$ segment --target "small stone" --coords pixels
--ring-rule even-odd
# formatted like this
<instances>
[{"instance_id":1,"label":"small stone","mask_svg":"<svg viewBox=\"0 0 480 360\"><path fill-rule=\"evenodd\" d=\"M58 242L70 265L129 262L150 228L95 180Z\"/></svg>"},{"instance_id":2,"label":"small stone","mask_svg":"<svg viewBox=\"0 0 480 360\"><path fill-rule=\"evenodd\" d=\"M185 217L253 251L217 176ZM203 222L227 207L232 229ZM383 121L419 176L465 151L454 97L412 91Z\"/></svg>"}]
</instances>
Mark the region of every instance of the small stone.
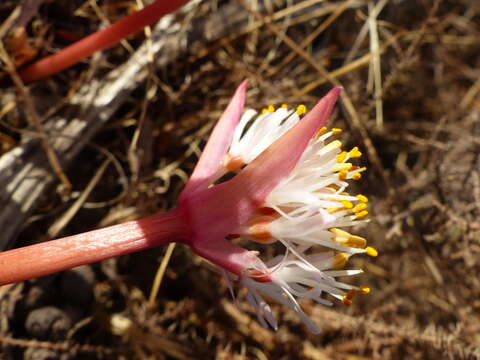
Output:
<instances>
[{"instance_id":1,"label":"small stone","mask_svg":"<svg viewBox=\"0 0 480 360\"><path fill-rule=\"evenodd\" d=\"M65 312L55 307L50 306L44 307L32 311L28 314L25 325L27 332L33 337L37 339L44 340L48 339L51 340L63 340L72 325L71 320Z\"/></svg>"}]
</instances>

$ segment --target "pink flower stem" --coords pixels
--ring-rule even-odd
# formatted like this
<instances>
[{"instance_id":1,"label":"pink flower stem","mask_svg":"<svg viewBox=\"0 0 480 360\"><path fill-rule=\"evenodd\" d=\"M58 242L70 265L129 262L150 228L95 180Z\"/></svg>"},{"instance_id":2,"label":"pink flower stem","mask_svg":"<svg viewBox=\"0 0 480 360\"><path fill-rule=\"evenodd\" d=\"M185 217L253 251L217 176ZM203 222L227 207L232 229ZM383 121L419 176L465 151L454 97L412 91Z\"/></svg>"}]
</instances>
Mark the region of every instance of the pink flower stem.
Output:
<instances>
[{"instance_id":1,"label":"pink flower stem","mask_svg":"<svg viewBox=\"0 0 480 360\"><path fill-rule=\"evenodd\" d=\"M164 15L173 11L185 4L189 0L157 0L152 4L137 12L120 20L104 29L96 32L78 41L55 54L47 57L27 67L19 73L23 81L28 82L34 81L51 75L79 62L83 59L91 55L95 52L111 46L130 35L134 34L141 30L146 26L152 24L158 20Z\"/></svg>"},{"instance_id":2,"label":"pink flower stem","mask_svg":"<svg viewBox=\"0 0 480 360\"><path fill-rule=\"evenodd\" d=\"M74 267L103 260L116 256L123 255L176 241L185 241L187 236L181 208L178 208L163 214L159 214L142 219L59 239L7 251L0 253L0 285L11 283L42 276Z\"/></svg>"}]
</instances>

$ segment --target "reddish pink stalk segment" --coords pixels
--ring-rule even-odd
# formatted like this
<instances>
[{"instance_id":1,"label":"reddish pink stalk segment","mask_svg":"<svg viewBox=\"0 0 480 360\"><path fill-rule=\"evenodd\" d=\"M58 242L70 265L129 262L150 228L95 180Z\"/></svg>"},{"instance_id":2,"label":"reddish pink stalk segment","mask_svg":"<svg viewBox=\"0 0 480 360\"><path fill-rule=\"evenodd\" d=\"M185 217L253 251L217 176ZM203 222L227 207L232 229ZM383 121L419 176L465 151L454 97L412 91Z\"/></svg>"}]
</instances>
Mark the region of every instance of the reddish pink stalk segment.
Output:
<instances>
[{"instance_id":1,"label":"reddish pink stalk segment","mask_svg":"<svg viewBox=\"0 0 480 360\"><path fill-rule=\"evenodd\" d=\"M189 0L157 0L157 1L138 12L122 19L102 30L96 32L71 45L55 54L47 57L29 66L20 72L21 79L26 82L34 81L46 77L62 70L76 63L98 51L104 49L117 43L121 40L141 30L146 26L152 24L158 20L164 15L173 11L185 4Z\"/></svg>"},{"instance_id":2,"label":"reddish pink stalk segment","mask_svg":"<svg viewBox=\"0 0 480 360\"><path fill-rule=\"evenodd\" d=\"M155 215L150 217L80 234L0 253L0 285L24 280L49 274L82 265L99 261L116 256L123 255L176 241L184 241L186 235L180 208L167 213Z\"/></svg>"}]
</instances>

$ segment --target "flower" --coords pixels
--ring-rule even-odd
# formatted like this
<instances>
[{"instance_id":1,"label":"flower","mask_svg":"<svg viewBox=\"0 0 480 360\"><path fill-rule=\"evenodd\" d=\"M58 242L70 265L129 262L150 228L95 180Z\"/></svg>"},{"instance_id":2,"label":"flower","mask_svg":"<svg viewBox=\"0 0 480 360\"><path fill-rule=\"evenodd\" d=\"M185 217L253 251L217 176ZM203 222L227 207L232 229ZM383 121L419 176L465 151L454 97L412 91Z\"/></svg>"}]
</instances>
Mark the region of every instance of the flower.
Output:
<instances>
[{"instance_id":1,"label":"flower","mask_svg":"<svg viewBox=\"0 0 480 360\"><path fill-rule=\"evenodd\" d=\"M242 137L238 138L237 124L243 130L244 124L241 120L246 94L246 83L242 83L216 126L188 183L180 196L180 206L189 222L189 232L186 242L195 252L228 271L239 276L249 269L267 269L255 254L231 243L225 239L229 234L234 234L248 223L255 214L267 204L267 198L274 189L292 173L308 145L320 127L324 125L332 110L341 89L334 89L326 96L301 120L281 137L271 137L264 142L270 145L260 154L255 149L252 153L244 152L245 160L250 162L230 180L212 186L216 180L229 170L227 161L231 156L231 146L242 141ZM282 128L282 122L273 117L272 127ZM274 135L277 131L266 131ZM248 130L243 136L249 136Z\"/></svg>"},{"instance_id":2,"label":"flower","mask_svg":"<svg viewBox=\"0 0 480 360\"><path fill-rule=\"evenodd\" d=\"M249 108L240 116L235 112L240 119L237 126L228 128L232 139L229 146L223 144L223 158L211 172L210 185L226 172L240 171L231 181L210 187L217 195L214 201L202 201L206 216L210 218L213 210L208 205L213 205L224 213L226 209L220 203L238 204L229 209L243 209L240 213L220 214L214 219L217 224L223 215L237 221L229 223L229 238L240 237L264 244L280 241L286 247L286 253L266 262L260 261L257 255L249 251L250 259L242 258L240 267L234 260L229 264L227 252L219 253L219 249L224 249L225 227L221 240L204 239L204 232L193 244L194 251L224 268L228 280L238 281L248 289L247 301L256 308L259 321L276 329L277 324L269 306L262 297L262 292L296 312L311 331L318 334L319 328L303 312L296 298L310 299L325 305L333 305L324 295L328 294L349 306L356 292L368 293L370 288L353 286L336 280L335 278L360 274L363 270L342 270L350 256L361 253L376 256L377 252L374 248L366 246L366 239L339 229L365 222L368 198L361 194L352 196L346 192L349 180L359 180L365 168L354 165L349 161L360 157L362 152L356 147L347 152L342 150L340 140L327 141L342 130L335 127L329 131L323 126L331 111L340 90L335 88L300 121L300 116L305 113L305 106L301 105L294 111L283 105L277 111L271 105L259 114ZM198 223L195 228L216 226L206 221ZM212 257L213 247L218 253ZM262 192L262 185L267 188Z\"/></svg>"},{"instance_id":3,"label":"flower","mask_svg":"<svg viewBox=\"0 0 480 360\"><path fill-rule=\"evenodd\" d=\"M308 114L304 105L290 110L285 104L276 110L270 106L259 114L251 110L244 111L247 84L242 82L213 131L197 164L179 199L179 206L169 212L77 235L0 253L0 284L18 281L175 241L186 244L196 253L222 269L228 279L237 281L248 289L247 301L255 307L260 322L276 329L277 325L269 306L261 296L265 294L296 312L311 331L318 332L318 327L302 310L297 299L310 299L325 305L333 304L325 295L329 295L349 306L355 293L370 291L365 287L357 287L341 282L335 278L360 274L362 270L342 270L350 256L361 253L377 256L376 249L366 246L366 240L341 229L366 221L368 199L363 195L351 195L346 192L350 180L358 180L365 168L354 165L349 161L362 156L358 148L343 152L339 140L327 141L342 130L333 128L329 132L324 126L332 111L341 89L332 89ZM258 252L248 250L229 240L239 236L265 245L277 241L285 246L284 253L262 262ZM232 179L221 182L221 177L229 172L235 172Z\"/></svg>"},{"instance_id":4,"label":"flower","mask_svg":"<svg viewBox=\"0 0 480 360\"><path fill-rule=\"evenodd\" d=\"M366 287L357 287L344 283L336 281L335 277L356 275L362 273L362 270L330 270L344 265L347 259L344 253L336 254L332 252L323 252L313 255L304 255L301 260L290 257L277 256L268 263L269 267L267 271L270 275L270 282L259 281L251 274L241 277L240 281L248 290L247 299L250 304L256 308L257 316L262 325L270 325L273 329L277 329L277 324L269 306L262 298L261 293L266 294L281 304L296 312L311 332L316 333L320 332L318 327L303 311L295 298L310 299L328 307L334 304L321 295L328 294L340 300L346 305L351 305L353 296L359 291L366 294L371 290Z\"/></svg>"}]
</instances>

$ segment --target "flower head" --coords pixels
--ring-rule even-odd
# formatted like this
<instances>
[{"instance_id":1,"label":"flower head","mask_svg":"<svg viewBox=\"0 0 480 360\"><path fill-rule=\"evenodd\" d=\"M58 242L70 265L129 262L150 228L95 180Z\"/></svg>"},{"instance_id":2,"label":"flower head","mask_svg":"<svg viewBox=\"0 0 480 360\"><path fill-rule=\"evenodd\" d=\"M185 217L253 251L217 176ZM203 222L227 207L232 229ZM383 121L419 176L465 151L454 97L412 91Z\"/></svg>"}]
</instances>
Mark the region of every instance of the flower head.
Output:
<instances>
[{"instance_id":1,"label":"flower head","mask_svg":"<svg viewBox=\"0 0 480 360\"><path fill-rule=\"evenodd\" d=\"M300 120L306 109L303 105L291 110L285 105L276 110L271 105L259 114L252 110L243 111L246 87L242 83L213 134L212 141L220 143L218 147L211 147L209 142L199 162L211 151L215 152L207 170L197 165L192 178L195 182L198 174L204 174L196 186L187 185L181 203L188 213L191 231L188 243L196 253L225 269L228 279L238 281L248 289L247 301L256 308L259 320L264 326L278 327L270 308L261 295L265 294L298 313L301 318L311 331L318 332L318 327L305 315L296 299L307 298L328 306L333 303L324 296L328 295L350 305L355 292L367 292L368 288L360 288L337 281L335 278L359 274L363 270L343 270L349 257L362 252L376 257L376 250L366 246L366 240L339 228L352 226L365 221L368 199L363 195L352 195L346 192L350 180L358 180L365 168L354 165L351 160L362 156L357 147L342 152L340 140L329 141L331 137L340 133L340 129L327 130L324 126L341 90L334 89ZM260 260L258 253L246 250L225 239L240 237L264 244L280 241L285 247L285 253L267 261ZM231 180L213 185L226 172L237 172Z\"/></svg>"}]
</instances>

